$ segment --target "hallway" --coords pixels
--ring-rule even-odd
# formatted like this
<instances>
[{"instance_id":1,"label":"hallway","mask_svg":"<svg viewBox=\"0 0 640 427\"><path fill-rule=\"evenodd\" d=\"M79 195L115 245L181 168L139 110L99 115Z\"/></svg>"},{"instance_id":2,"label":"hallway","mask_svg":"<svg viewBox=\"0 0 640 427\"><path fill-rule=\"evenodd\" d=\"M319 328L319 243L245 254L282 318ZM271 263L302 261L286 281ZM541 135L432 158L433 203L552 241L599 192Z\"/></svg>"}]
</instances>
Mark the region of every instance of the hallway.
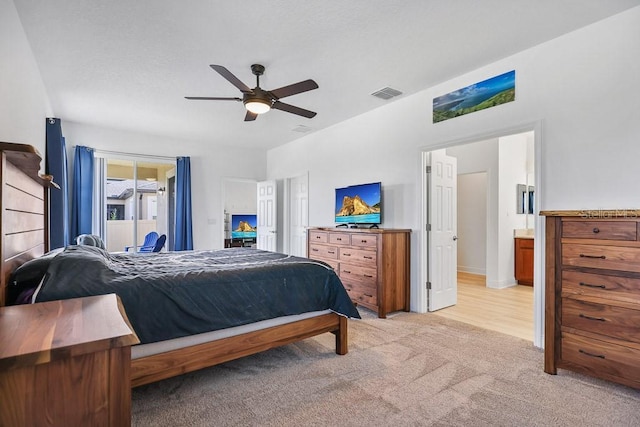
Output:
<instances>
[{"instance_id":1,"label":"hallway","mask_svg":"<svg viewBox=\"0 0 640 427\"><path fill-rule=\"evenodd\" d=\"M533 287L519 285L503 289L493 289L485 287L485 276L467 273L458 272L458 299L456 305L432 313L433 314L514 336L533 342L534 329L533 308Z\"/></svg>"}]
</instances>

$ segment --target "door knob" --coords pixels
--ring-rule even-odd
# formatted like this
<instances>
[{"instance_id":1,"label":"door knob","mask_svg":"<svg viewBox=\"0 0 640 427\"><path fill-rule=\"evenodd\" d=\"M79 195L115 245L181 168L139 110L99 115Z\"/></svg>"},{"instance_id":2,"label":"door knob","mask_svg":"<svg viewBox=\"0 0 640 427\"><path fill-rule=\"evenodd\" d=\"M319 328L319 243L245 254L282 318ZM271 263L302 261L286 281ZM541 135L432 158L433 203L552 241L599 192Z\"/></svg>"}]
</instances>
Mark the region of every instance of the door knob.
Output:
<instances>
[{"instance_id":1,"label":"door knob","mask_svg":"<svg viewBox=\"0 0 640 427\"><path fill-rule=\"evenodd\" d=\"M458 237L454 235L452 239L455 241L459 240L458 239Z\"/></svg>"}]
</instances>

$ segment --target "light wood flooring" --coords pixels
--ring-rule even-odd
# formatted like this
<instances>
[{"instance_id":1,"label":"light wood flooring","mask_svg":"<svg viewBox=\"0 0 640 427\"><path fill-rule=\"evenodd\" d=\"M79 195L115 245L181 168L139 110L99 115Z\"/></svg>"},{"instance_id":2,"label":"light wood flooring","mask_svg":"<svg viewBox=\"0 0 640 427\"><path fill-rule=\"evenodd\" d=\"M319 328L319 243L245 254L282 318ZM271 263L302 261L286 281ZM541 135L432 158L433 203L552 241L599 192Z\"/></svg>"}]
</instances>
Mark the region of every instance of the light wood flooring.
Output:
<instances>
[{"instance_id":1,"label":"light wood flooring","mask_svg":"<svg viewBox=\"0 0 640 427\"><path fill-rule=\"evenodd\" d=\"M528 340L533 341L534 330L533 301L533 287L519 285L503 289L493 289L485 287L485 276L458 272L458 296L457 305L433 312L433 314L496 331Z\"/></svg>"}]
</instances>

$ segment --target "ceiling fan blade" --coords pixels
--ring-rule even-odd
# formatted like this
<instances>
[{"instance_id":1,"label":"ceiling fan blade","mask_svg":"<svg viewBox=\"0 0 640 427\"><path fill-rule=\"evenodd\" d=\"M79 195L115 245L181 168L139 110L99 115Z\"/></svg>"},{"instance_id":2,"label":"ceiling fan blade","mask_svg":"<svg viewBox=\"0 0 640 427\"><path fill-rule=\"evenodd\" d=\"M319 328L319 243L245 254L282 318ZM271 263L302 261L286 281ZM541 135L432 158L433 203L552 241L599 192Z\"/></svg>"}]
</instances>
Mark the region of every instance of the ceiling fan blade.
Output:
<instances>
[{"instance_id":1,"label":"ceiling fan blade","mask_svg":"<svg viewBox=\"0 0 640 427\"><path fill-rule=\"evenodd\" d=\"M319 87L317 83L310 79L303 81L290 85L286 86L270 91L273 96L278 99L290 96L297 94L315 89Z\"/></svg>"},{"instance_id":2,"label":"ceiling fan blade","mask_svg":"<svg viewBox=\"0 0 640 427\"><path fill-rule=\"evenodd\" d=\"M252 112L247 110L244 121L253 121L257 118L257 114L253 113Z\"/></svg>"},{"instance_id":3,"label":"ceiling fan blade","mask_svg":"<svg viewBox=\"0 0 640 427\"><path fill-rule=\"evenodd\" d=\"M184 98L190 100L221 100L238 101L242 101L242 99L241 98L233 97L188 97L188 96Z\"/></svg>"},{"instance_id":4,"label":"ceiling fan blade","mask_svg":"<svg viewBox=\"0 0 640 427\"><path fill-rule=\"evenodd\" d=\"M215 65L213 64L209 66L217 72L231 83L236 87L243 93L250 93L253 91L241 81L233 74L229 70L224 67L220 65Z\"/></svg>"},{"instance_id":5,"label":"ceiling fan blade","mask_svg":"<svg viewBox=\"0 0 640 427\"><path fill-rule=\"evenodd\" d=\"M272 108L309 118L313 118L317 113L288 104L278 101L276 101L272 106Z\"/></svg>"}]
</instances>

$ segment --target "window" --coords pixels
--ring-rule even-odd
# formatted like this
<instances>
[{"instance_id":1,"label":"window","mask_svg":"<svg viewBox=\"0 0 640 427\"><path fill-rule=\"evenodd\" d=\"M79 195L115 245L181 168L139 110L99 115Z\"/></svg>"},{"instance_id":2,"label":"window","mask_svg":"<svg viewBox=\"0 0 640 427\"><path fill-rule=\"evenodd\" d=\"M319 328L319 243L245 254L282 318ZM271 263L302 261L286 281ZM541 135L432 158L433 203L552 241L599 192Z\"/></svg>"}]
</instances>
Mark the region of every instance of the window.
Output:
<instances>
[{"instance_id":1,"label":"window","mask_svg":"<svg viewBox=\"0 0 640 427\"><path fill-rule=\"evenodd\" d=\"M173 231L173 224L167 219L174 216L169 214L169 206L173 206L168 199L174 195L166 190L168 181L175 175L175 161L164 158L143 157L96 152L94 204L94 232L104 239L107 250L111 252L124 251L134 251L135 247L141 245L146 235L152 231L169 236Z\"/></svg>"}]
</instances>

